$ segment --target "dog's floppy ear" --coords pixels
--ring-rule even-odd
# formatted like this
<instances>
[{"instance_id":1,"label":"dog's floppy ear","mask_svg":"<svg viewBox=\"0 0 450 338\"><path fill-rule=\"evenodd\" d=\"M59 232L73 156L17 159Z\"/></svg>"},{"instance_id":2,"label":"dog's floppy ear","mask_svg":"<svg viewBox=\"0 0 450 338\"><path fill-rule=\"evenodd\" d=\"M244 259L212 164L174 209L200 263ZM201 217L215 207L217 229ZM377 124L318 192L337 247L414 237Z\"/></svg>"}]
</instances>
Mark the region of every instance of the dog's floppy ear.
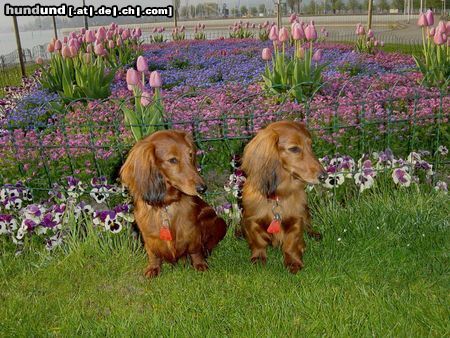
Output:
<instances>
[{"instance_id":1,"label":"dog's floppy ear","mask_svg":"<svg viewBox=\"0 0 450 338\"><path fill-rule=\"evenodd\" d=\"M136 144L131 151L120 172L122 183L127 186L135 200L141 199L151 205L155 206L159 206L163 204L166 194L166 184L163 176L156 166L154 147L148 140L143 140Z\"/></svg>"},{"instance_id":2,"label":"dog's floppy ear","mask_svg":"<svg viewBox=\"0 0 450 338\"><path fill-rule=\"evenodd\" d=\"M264 129L257 134L244 149L244 153L242 161L242 168L247 175L247 179L251 182L248 183L255 185L262 194L267 197L272 197L275 193L279 183L279 179L280 161L278 153L278 143L279 137L272 129Z\"/></svg>"}]
</instances>

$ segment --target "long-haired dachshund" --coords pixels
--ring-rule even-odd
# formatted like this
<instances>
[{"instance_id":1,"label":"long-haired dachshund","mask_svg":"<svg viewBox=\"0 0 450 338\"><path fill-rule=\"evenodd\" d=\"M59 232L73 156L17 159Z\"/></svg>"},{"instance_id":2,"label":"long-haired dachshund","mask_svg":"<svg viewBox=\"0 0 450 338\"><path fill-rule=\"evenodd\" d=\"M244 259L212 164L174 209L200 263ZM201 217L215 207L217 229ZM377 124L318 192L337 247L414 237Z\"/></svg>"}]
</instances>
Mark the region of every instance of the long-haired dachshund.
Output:
<instances>
[{"instance_id":1,"label":"long-haired dachshund","mask_svg":"<svg viewBox=\"0 0 450 338\"><path fill-rule=\"evenodd\" d=\"M259 132L248 144L245 148L242 163L242 168L247 176L242 195L243 215L242 228L251 249L251 262L261 261L264 265L266 261L266 248L269 244L281 245L284 256L284 263L291 273L297 273L303 266L302 256L305 250L304 231L320 240L321 234L312 230L305 188L305 184L315 184L326 178L326 174L313 152L311 136L303 124L287 121L279 121L271 124Z\"/></svg>"},{"instance_id":2,"label":"long-haired dachshund","mask_svg":"<svg viewBox=\"0 0 450 338\"><path fill-rule=\"evenodd\" d=\"M174 263L181 258L190 257L193 267L200 272L209 268L205 259L225 235L227 226L223 219L219 218L211 207L200 198L199 194L205 192L207 186L197 172L196 161L196 152L192 137L181 131L172 130L156 132L135 144L120 171L122 183L129 189L134 201L134 213L137 224L142 234L149 260L149 264L145 274L149 277L154 277L160 274L162 261Z\"/></svg>"}]
</instances>

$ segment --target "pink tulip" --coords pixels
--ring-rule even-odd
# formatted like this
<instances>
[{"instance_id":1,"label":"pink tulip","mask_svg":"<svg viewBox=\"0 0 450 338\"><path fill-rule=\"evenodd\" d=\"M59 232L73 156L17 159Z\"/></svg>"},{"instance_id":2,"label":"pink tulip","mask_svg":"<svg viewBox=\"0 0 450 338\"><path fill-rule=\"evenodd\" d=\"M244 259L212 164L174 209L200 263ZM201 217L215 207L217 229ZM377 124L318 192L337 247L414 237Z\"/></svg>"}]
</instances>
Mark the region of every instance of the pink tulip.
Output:
<instances>
[{"instance_id":1,"label":"pink tulip","mask_svg":"<svg viewBox=\"0 0 450 338\"><path fill-rule=\"evenodd\" d=\"M44 61L42 57L38 57L36 60L36 64L41 65L42 65Z\"/></svg>"},{"instance_id":2,"label":"pink tulip","mask_svg":"<svg viewBox=\"0 0 450 338\"><path fill-rule=\"evenodd\" d=\"M429 37L434 37L434 36L436 32L436 28L434 27L432 27L429 32Z\"/></svg>"},{"instance_id":3,"label":"pink tulip","mask_svg":"<svg viewBox=\"0 0 450 338\"><path fill-rule=\"evenodd\" d=\"M278 37L280 42L285 42L289 40L289 31L284 27L282 27L279 31L279 37Z\"/></svg>"},{"instance_id":4,"label":"pink tulip","mask_svg":"<svg viewBox=\"0 0 450 338\"><path fill-rule=\"evenodd\" d=\"M78 54L78 48L75 46L71 46L69 47L70 51L71 57L76 57Z\"/></svg>"},{"instance_id":5,"label":"pink tulip","mask_svg":"<svg viewBox=\"0 0 450 338\"><path fill-rule=\"evenodd\" d=\"M180 32L184 32L185 31L185 27L183 24L180 29Z\"/></svg>"},{"instance_id":6,"label":"pink tulip","mask_svg":"<svg viewBox=\"0 0 450 338\"><path fill-rule=\"evenodd\" d=\"M54 47L55 51L58 51L62 49L62 44L60 40L56 40Z\"/></svg>"},{"instance_id":7,"label":"pink tulip","mask_svg":"<svg viewBox=\"0 0 450 338\"><path fill-rule=\"evenodd\" d=\"M113 39L114 33L114 31L108 31L106 35L106 38L109 40Z\"/></svg>"},{"instance_id":8,"label":"pink tulip","mask_svg":"<svg viewBox=\"0 0 450 338\"><path fill-rule=\"evenodd\" d=\"M271 60L272 54L271 50L268 48L264 48L262 51L262 59L266 61L267 61Z\"/></svg>"},{"instance_id":9,"label":"pink tulip","mask_svg":"<svg viewBox=\"0 0 450 338\"><path fill-rule=\"evenodd\" d=\"M86 32L86 29L84 28L83 27L80 31L83 36Z\"/></svg>"},{"instance_id":10,"label":"pink tulip","mask_svg":"<svg viewBox=\"0 0 450 338\"><path fill-rule=\"evenodd\" d=\"M63 39L64 44L67 44L68 40L68 38L66 35Z\"/></svg>"},{"instance_id":11,"label":"pink tulip","mask_svg":"<svg viewBox=\"0 0 450 338\"><path fill-rule=\"evenodd\" d=\"M385 43L384 41L381 41L380 44L381 47L384 47Z\"/></svg>"},{"instance_id":12,"label":"pink tulip","mask_svg":"<svg viewBox=\"0 0 450 338\"><path fill-rule=\"evenodd\" d=\"M139 56L137 60L137 70L140 72L144 72L148 71L148 64L146 58L143 56Z\"/></svg>"},{"instance_id":13,"label":"pink tulip","mask_svg":"<svg viewBox=\"0 0 450 338\"><path fill-rule=\"evenodd\" d=\"M126 80L127 84L133 86L138 84L139 82L139 74L135 69L131 68L127 70L126 76Z\"/></svg>"},{"instance_id":14,"label":"pink tulip","mask_svg":"<svg viewBox=\"0 0 450 338\"><path fill-rule=\"evenodd\" d=\"M65 44L63 48L62 46L62 53L61 53L63 57L67 58L72 56L70 50L70 48L66 45Z\"/></svg>"},{"instance_id":15,"label":"pink tulip","mask_svg":"<svg viewBox=\"0 0 450 338\"><path fill-rule=\"evenodd\" d=\"M142 106L146 107L147 106L151 103L151 94L147 91L143 91L141 97L141 102Z\"/></svg>"},{"instance_id":16,"label":"pink tulip","mask_svg":"<svg viewBox=\"0 0 450 338\"><path fill-rule=\"evenodd\" d=\"M53 43L49 43L47 47L47 51L50 53L53 53L55 50L54 45Z\"/></svg>"},{"instance_id":17,"label":"pink tulip","mask_svg":"<svg viewBox=\"0 0 450 338\"><path fill-rule=\"evenodd\" d=\"M426 27L428 26L428 22L425 14L423 13L421 13L419 17L417 25L421 27Z\"/></svg>"},{"instance_id":18,"label":"pink tulip","mask_svg":"<svg viewBox=\"0 0 450 338\"><path fill-rule=\"evenodd\" d=\"M153 28L152 32L155 33L157 33L157 29L158 30L155 26L155 28Z\"/></svg>"},{"instance_id":19,"label":"pink tulip","mask_svg":"<svg viewBox=\"0 0 450 338\"><path fill-rule=\"evenodd\" d=\"M319 49L313 54L312 61L317 62L319 62L322 58L322 51L323 50Z\"/></svg>"},{"instance_id":20,"label":"pink tulip","mask_svg":"<svg viewBox=\"0 0 450 338\"><path fill-rule=\"evenodd\" d=\"M305 36L308 41L313 41L317 39L317 32L315 28L314 24L311 24L307 26L305 30Z\"/></svg>"},{"instance_id":21,"label":"pink tulip","mask_svg":"<svg viewBox=\"0 0 450 338\"><path fill-rule=\"evenodd\" d=\"M136 31L136 35L138 38L142 36L142 32L141 28L137 28Z\"/></svg>"},{"instance_id":22,"label":"pink tulip","mask_svg":"<svg viewBox=\"0 0 450 338\"><path fill-rule=\"evenodd\" d=\"M367 37L369 38L373 38L374 36L374 34L372 30L370 28L367 33Z\"/></svg>"},{"instance_id":23,"label":"pink tulip","mask_svg":"<svg viewBox=\"0 0 450 338\"><path fill-rule=\"evenodd\" d=\"M150 77L149 82L151 87L156 88L160 88L162 85L162 80L160 75L159 72L155 71L153 71L150 75Z\"/></svg>"},{"instance_id":24,"label":"pink tulip","mask_svg":"<svg viewBox=\"0 0 450 338\"><path fill-rule=\"evenodd\" d=\"M273 25L271 29L269 35L269 39L272 41L277 41L278 39L278 29L276 25Z\"/></svg>"},{"instance_id":25,"label":"pink tulip","mask_svg":"<svg viewBox=\"0 0 450 338\"><path fill-rule=\"evenodd\" d=\"M297 18L297 16L294 12L293 15L292 13L289 19L289 22L292 23L296 22Z\"/></svg>"},{"instance_id":26,"label":"pink tulip","mask_svg":"<svg viewBox=\"0 0 450 338\"><path fill-rule=\"evenodd\" d=\"M85 40L87 43L91 43L95 41L95 35L93 31L89 30L87 30L85 34Z\"/></svg>"},{"instance_id":27,"label":"pink tulip","mask_svg":"<svg viewBox=\"0 0 450 338\"><path fill-rule=\"evenodd\" d=\"M105 53L105 52L104 48L102 44L97 44L94 49L95 54L99 56L103 56Z\"/></svg>"},{"instance_id":28,"label":"pink tulip","mask_svg":"<svg viewBox=\"0 0 450 338\"><path fill-rule=\"evenodd\" d=\"M297 23L295 23L292 31L292 35L294 40L299 40L304 38L305 36L305 34L301 25Z\"/></svg>"},{"instance_id":29,"label":"pink tulip","mask_svg":"<svg viewBox=\"0 0 450 338\"><path fill-rule=\"evenodd\" d=\"M90 44L88 45L87 45L86 49L87 53L92 53L93 49L91 44Z\"/></svg>"},{"instance_id":30,"label":"pink tulip","mask_svg":"<svg viewBox=\"0 0 450 338\"><path fill-rule=\"evenodd\" d=\"M426 13L426 18L428 25L429 26L435 25L434 24L434 15L432 11L430 10L429 9Z\"/></svg>"},{"instance_id":31,"label":"pink tulip","mask_svg":"<svg viewBox=\"0 0 450 338\"><path fill-rule=\"evenodd\" d=\"M358 23L356 27L355 34L358 35L359 35L361 24L362 23Z\"/></svg>"},{"instance_id":32,"label":"pink tulip","mask_svg":"<svg viewBox=\"0 0 450 338\"><path fill-rule=\"evenodd\" d=\"M120 37L118 37L116 41L116 45L119 47L122 46L122 41Z\"/></svg>"},{"instance_id":33,"label":"pink tulip","mask_svg":"<svg viewBox=\"0 0 450 338\"><path fill-rule=\"evenodd\" d=\"M374 42L374 46L377 47L379 43L378 40L375 40Z\"/></svg>"},{"instance_id":34,"label":"pink tulip","mask_svg":"<svg viewBox=\"0 0 450 338\"><path fill-rule=\"evenodd\" d=\"M433 40L436 45L441 45L445 43L446 41L446 39L444 39L444 34L441 33L440 30L437 30L434 36Z\"/></svg>"},{"instance_id":35,"label":"pink tulip","mask_svg":"<svg viewBox=\"0 0 450 338\"><path fill-rule=\"evenodd\" d=\"M108 42L108 46L111 50L112 49L116 46L115 45L113 40L109 40Z\"/></svg>"},{"instance_id":36,"label":"pink tulip","mask_svg":"<svg viewBox=\"0 0 450 338\"><path fill-rule=\"evenodd\" d=\"M90 64L91 60L91 54L89 53L84 53L83 56L83 60L85 64Z\"/></svg>"}]
</instances>

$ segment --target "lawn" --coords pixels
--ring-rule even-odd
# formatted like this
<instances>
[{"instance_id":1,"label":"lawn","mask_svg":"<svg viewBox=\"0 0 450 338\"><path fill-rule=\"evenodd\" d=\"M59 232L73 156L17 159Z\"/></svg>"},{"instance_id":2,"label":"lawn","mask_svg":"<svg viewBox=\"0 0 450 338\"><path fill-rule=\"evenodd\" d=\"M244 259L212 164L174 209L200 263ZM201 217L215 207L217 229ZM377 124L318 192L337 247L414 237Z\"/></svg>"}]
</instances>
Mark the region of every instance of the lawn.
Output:
<instances>
[{"instance_id":1,"label":"lawn","mask_svg":"<svg viewBox=\"0 0 450 338\"><path fill-rule=\"evenodd\" d=\"M249 252L245 241L234 238L231 231L209 260L210 270L204 273L195 272L191 267L164 265L162 277L150 281L142 275L147 260L143 249L137 240L128 239L121 244L110 248L100 245L102 240L92 239L69 245L67 254L57 251L50 254L42 249L15 257L11 250L1 249L0 278L2 313L0 336L175 336L198 337L239 336L246 337L289 336L445 336L449 334L448 214L449 210L448 198L441 194L398 189L383 191L379 189L351 200L344 207L330 202L313 205L314 224L325 235L321 242L308 241L304 270L297 275L291 275L283 268L280 250L271 250L266 268L249 264Z\"/></svg>"}]
</instances>

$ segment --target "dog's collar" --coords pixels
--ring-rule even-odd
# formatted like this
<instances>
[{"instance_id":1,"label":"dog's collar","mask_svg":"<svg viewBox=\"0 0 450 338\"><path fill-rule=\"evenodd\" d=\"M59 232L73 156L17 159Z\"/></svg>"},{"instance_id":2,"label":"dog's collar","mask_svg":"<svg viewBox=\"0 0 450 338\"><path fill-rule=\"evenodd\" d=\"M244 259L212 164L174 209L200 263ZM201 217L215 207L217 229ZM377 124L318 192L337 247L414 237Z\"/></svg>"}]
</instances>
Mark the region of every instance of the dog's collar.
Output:
<instances>
[{"instance_id":1,"label":"dog's collar","mask_svg":"<svg viewBox=\"0 0 450 338\"><path fill-rule=\"evenodd\" d=\"M273 195L269 195L267 198L270 200L274 201L279 202L279 200L280 200L278 195L272 194Z\"/></svg>"},{"instance_id":2,"label":"dog's collar","mask_svg":"<svg viewBox=\"0 0 450 338\"><path fill-rule=\"evenodd\" d=\"M159 236L161 240L171 241L173 239L172 236L170 229L170 221L168 213L168 206L165 206L161 208L161 210L162 226L160 227Z\"/></svg>"}]
</instances>

